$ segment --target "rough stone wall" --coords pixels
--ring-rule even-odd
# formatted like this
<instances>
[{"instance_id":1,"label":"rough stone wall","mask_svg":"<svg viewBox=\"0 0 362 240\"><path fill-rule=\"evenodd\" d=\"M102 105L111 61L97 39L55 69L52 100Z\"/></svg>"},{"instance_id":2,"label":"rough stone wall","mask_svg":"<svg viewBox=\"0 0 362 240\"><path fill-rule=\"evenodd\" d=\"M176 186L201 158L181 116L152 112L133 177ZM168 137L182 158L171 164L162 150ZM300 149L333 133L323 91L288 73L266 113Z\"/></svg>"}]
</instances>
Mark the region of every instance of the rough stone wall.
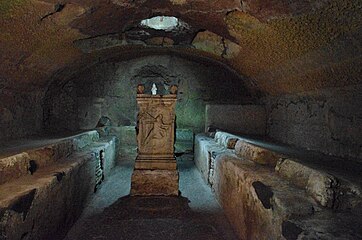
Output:
<instances>
[{"instance_id":1,"label":"rough stone wall","mask_svg":"<svg viewBox=\"0 0 362 240\"><path fill-rule=\"evenodd\" d=\"M72 130L79 129L90 129L95 127L102 116L108 117L111 121L113 126L127 126L136 124L137 107L136 102L136 85L143 82L146 87L146 92L150 92L152 83L156 83L159 94L166 94L170 85L175 84L179 85L178 98L176 110L178 128L189 128L197 132L202 132L204 127L204 115L206 102L242 103L246 98L247 92L244 87L242 79L225 68L202 64L175 57L170 56L149 56L124 62L105 62L94 66L63 85L49 90L45 102L45 124L48 129L68 129ZM244 94L239 94L241 89Z\"/></svg>"},{"instance_id":2,"label":"rough stone wall","mask_svg":"<svg viewBox=\"0 0 362 240\"><path fill-rule=\"evenodd\" d=\"M37 133L41 131L42 125L42 117L43 113L42 104L42 99L43 95L41 92L37 91L21 92L23 91L12 91L4 89L3 90L0 85L0 141L6 139L29 136Z\"/></svg>"},{"instance_id":3,"label":"rough stone wall","mask_svg":"<svg viewBox=\"0 0 362 240\"><path fill-rule=\"evenodd\" d=\"M109 48L111 52L126 56L128 54L112 47L136 45L149 46L165 46L182 50L194 48L200 49L196 54L211 53L214 57L223 58L241 74L248 77L248 85L263 92L276 95L307 91L319 88L342 86L356 83L361 73L359 66L362 62L361 43L362 2L358 0L349 1L331 0L300 1L294 0L254 0L232 1L228 0L210 1L203 0L143 1L118 0L106 1L50 1L2 0L0 4L0 27L1 31L0 72L4 79L3 84L19 88L35 84L44 86L53 80L52 75L66 67L74 66L74 60L81 60L92 51ZM178 17L191 27L191 31L168 33L138 27L139 22L156 14ZM94 62L103 56L107 56L109 51L93 55ZM86 52L83 46L89 46ZM82 66L88 65L84 61Z\"/></svg>"},{"instance_id":4,"label":"rough stone wall","mask_svg":"<svg viewBox=\"0 0 362 240\"><path fill-rule=\"evenodd\" d=\"M209 125L220 129L225 130L232 132L253 135L265 135L266 129L266 116L265 107L261 105L207 105L206 110L205 131Z\"/></svg>"},{"instance_id":5,"label":"rough stone wall","mask_svg":"<svg viewBox=\"0 0 362 240\"><path fill-rule=\"evenodd\" d=\"M268 117L268 135L277 140L303 148L320 151L327 154L345 157L362 159L362 110L361 106L362 100L362 84L348 87L329 89L319 91L309 92L297 95L285 95L280 97L266 98Z\"/></svg>"}]
</instances>

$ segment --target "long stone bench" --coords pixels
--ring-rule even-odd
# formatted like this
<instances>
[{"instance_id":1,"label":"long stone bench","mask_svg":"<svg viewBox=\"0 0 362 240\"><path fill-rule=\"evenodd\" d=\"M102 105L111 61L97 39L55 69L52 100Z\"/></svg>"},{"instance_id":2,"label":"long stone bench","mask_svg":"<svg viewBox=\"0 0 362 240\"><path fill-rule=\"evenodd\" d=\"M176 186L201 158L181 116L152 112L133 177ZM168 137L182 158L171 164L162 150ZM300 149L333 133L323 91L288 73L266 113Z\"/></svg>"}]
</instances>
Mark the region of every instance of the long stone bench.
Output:
<instances>
[{"instance_id":1,"label":"long stone bench","mask_svg":"<svg viewBox=\"0 0 362 240\"><path fill-rule=\"evenodd\" d=\"M104 177L108 177L117 157L116 138L111 136L102 138L99 138L96 132L92 131L56 143L31 150L27 150L26 153L32 152L38 152L36 160L42 159L39 153L45 149L57 149L56 154L51 155L45 154L44 158L49 158L46 164L40 164L40 167L32 173L27 172L0 185L0 239L62 239L65 234L80 215L91 193L95 191L96 183L96 172L102 155L102 161ZM84 138L89 139L83 142ZM55 157L52 160L50 156Z\"/></svg>"},{"instance_id":2,"label":"long stone bench","mask_svg":"<svg viewBox=\"0 0 362 240\"><path fill-rule=\"evenodd\" d=\"M329 173L317 168L313 168L304 164L299 160L291 158L280 158L275 169L278 174L285 179L294 184L294 185L306 190L307 194L313 197L321 206L339 210L344 209L352 209L361 204L362 202L362 193L361 186L341 176Z\"/></svg>"},{"instance_id":3,"label":"long stone bench","mask_svg":"<svg viewBox=\"0 0 362 240\"><path fill-rule=\"evenodd\" d=\"M7 182L28 174L32 171L36 171L37 168L41 168L54 163L58 160L62 158L66 157L70 155L74 152L79 150L87 146L93 142L99 140L99 136L98 132L94 130L75 135L75 136L64 138L59 141L39 147L35 148L26 149L20 152L10 153L3 153L2 156L0 154L0 184Z\"/></svg>"},{"instance_id":4,"label":"long stone bench","mask_svg":"<svg viewBox=\"0 0 362 240\"><path fill-rule=\"evenodd\" d=\"M281 151L276 151L267 148L265 143L258 145L256 141L250 140L244 137L222 132L216 132L215 136L211 137L201 133L195 137L195 164L199 169L205 181L212 187L219 202L238 235L242 239L357 239L362 238L362 230L358 228L362 223L362 213L356 212L362 206L360 186L347 180L342 176L328 173L318 168L305 165L302 161L293 159L289 157ZM279 150L283 148L274 148Z\"/></svg>"}]
</instances>

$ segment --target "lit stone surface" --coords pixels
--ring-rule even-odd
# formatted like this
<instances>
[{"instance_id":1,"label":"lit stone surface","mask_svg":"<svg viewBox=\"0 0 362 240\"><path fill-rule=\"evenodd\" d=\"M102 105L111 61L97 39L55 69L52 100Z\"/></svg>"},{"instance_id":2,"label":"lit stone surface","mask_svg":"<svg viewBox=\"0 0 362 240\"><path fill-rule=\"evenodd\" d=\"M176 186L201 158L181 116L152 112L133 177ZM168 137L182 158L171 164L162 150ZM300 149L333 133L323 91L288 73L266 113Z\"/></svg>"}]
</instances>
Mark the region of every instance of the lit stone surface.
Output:
<instances>
[{"instance_id":1,"label":"lit stone surface","mask_svg":"<svg viewBox=\"0 0 362 240\"><path fill-rule=\"evenodd\" d=\"M195 146L194 150L195 164L199 170L202 176L206 183L208 183L209 176L210 174L211 165L212 151L221 151L225 149L210 138L202 134L200 134L195 136Z\"/></svg>"},{"instance_id":2,"label":"lit stone surface","mask_svg":"<svg viewBox=\"0 0 362 240\"><path fill-rule=\"evenodd\" d=\"M222 131L217 130L214 137L215 142L222 146L229 148L228 146L230 146L231 149L233 149L235 148L235 144L234 147L231 147L232 143L230 143L230 141L234 141L236 145L237 140L239 140L239 137L236 135L232 134Z\"/></svg>"},{"instance_id":3,"label":"lit stone surface","mask_svg":"<svg viewBox=\"0 0 362 240\"><path fill-rule=\"evenodd\" d=\"M356 184L342 178L335 176L317 168L312 168L305 165L294 159L288 158L281 158L278 162L275 168L276 172L281 176L297 186L302 188L320 204L325 207L337 209L348 209L353 208L362 203L362 197L361 188Z\"/></svg>"},{"instance_id":4,"label":"lit stone surface","mask_svg":"<svg viewBox=\"0 0 362 240\"><path fill-rule=\"evenodd\" d=\"M321 209L306 193L303 189L299 189L290 185L288 181L283 181L271 170L259 165L252 164L252 162L244 161L234 156L224 154L219 156L219 161L217 161L215 182L213 186L216 197L223 208L231 223L241 239L281 239L281 237L288 239L358 239L362 237L362 233L359 227L362 221L359 206L354 207L355 213L351 214L349 210L345 211L341 211L337 213L328 209ZM324 181L318 181L320 184Z\"/></svg>"},{"instance_id":5,"label":"lit stone surface","mask_svg":"<svg viewBox=\"0 0 362 240\"><path fill-rule=\"evenodd\" d=\"M104 151L104 155L103 170L105 179L109 178L111 170L115 163L117 152L115 143L116 139L110 136L100 139L94 138L91 140L90 136L94 136L99 137L96 131L91 131L77 136L69 137L65 140L59 139L50 145L46 145L40 148L26 150L26 152L36 152L35 162L46 159L48 162L40 164L34 170L33 174L28 173L9 180L0 186L0 239L23 239L25 235L29 239L62 239L71 226L78 218L82 212L90 195L95 190L95 173L96 167L99 162L98 158L101 151ZM74 141L74 148L69 148L69 145L61 143ZM57 150L53 152L49 150ZM43 151L47 149L50 151Z\"/></svg>"},{"instance_id":6,"label":"lit stone surface","mask_svg":"<svg viewBox=\"0 0 362 240\"><path fill-rule=\"evenodd\" d=\"M176 161L174 154L175 128L175 107L177 99L177 94L163 95L153 95L157 92L155 84L153 85L152 95L146 94L137 94L137 101L139 108L137 127L137 140L138 152L135 164L135 170L132 176L131 195L178 195L178 175Z\"/></svg>"},{"instance_id":7,"label":"lit stone surface","mask_svg":"<svg viewBox=\"0 0 362 240\"><path fill-rule=\"evenodd\" d=\"M222 37L212 32L207 31L203 31L203 32L198 33L194 39L193 40L192 44L195 48L220 56L223 54L224 48L222 40Z\"/></svg>"},{"instance_id":8,"label":"lit stone surface","mask_svg":"<svg viewBox=\"0 0 362 240\"><path fill-rule=\"evenodd\" d=\"M174 29L178 26L178 21L179 21L176 17L162 16L157 16L152 18L143 20L141 21L141 25L149 27L157 30L161 30L170 31Z\"/></svg>"},{"instance_id":9,"label":"lit stone surface","mask_svg":"<svg viewBox=\"0 0 362 240\"><path fill-rule=\"evenodd\" d=\"M205 180L224 200L225 206L232 205L229 216L236 219L233 224L245 238L263 238L260 233L265 224L265 236L278 239L362 239L360 230L362 215L361 191L362 187L362 76L361 71L362 61L362 1L320 0L309 1L287 0L175 0L159 1L109 0L44 1L2 0L0 7L0 149L11 141L88 130L96 127L103 139L76 139L55 144L38 145L0 158L0 183L6 190L2 197L11 199L5 207L0 207L0 240L4 232L14 239L55 238L50 232L71 223L79 213L86 192L103 178L103 170L108 173L113 165L107 158L104 166L98 157L103 150L112 160L117 154L115 149L122 149L122 158L136 159L131 130L122 136L123 145L107 136L114 134L121 137L123 126L136 126L136 83L143 83L147 92L154 82L162 95L169 91L174 83L178 85L177 127L199 133L210 126L239 135L216 134L216 138L196 138L195 161ZM144 143L150 147L152 154L142 153L136 165L135 177L139 171L152 171L165 179L168 171L176 171L176 162L166 153L154 152L162 148L169 149L168 143L161 144L154 140L164 135L155 133L149 143L146 136ZM169 239L188 237L176 232L186 226L194 232L214 233L213 227L190 223L186 224L178 219L156 220L143 219L134 225L126 221L117 225L151 230L159 224L156 237L163 237L162 227L170 231ZM181 143L175 152L177 156L193 150L192 145ZM158 125L161 129L167 125L155 113L150 129ZM85 152L89 147L96 151L91 159ZM15 233L9 221L22 226ZM315 207L310 214L308 200ZM204 239L191 233L190 238ZM19 190L14 198L10 192ZM96 175L96 180L86 177ZM205 239L213 239L205 233ZM41 232L48 230L47 237ZM110 119L102 123L101 119Z\"/></svg>"},{"instance_id":10,"label":"lit stone surface","mask_svg":"<svg viewBox=\"0 0 362 240\"><path fill-rule=\"evenodd\" d=\"M257 146L242 140L240 140L236 143L235 148L235 152L238 157L250 160L262 165L266 165L274 167L279 159L282 155L270 150Z\"/></svg>"},{"instance_id":11,"label":"lit stone surface","mask_svg":"<svg viewBox=\"0 0 362 240\"><path fill-rule=\"evenodd\" d=\"M25 146L22 152L14 154L6 153L8 151L12 152L14 147L10 148L7 151L2 149L3 153L0 156L0 184L20 177L32 173L29 169L31 159L35 164L33 172L38 168L48 166L67 156L71 155L72 153L85 147L94 142L99 140L99 134L95 131L88 131L75 136L59 139L57 138L45 141L46 146L43 146L35 148L31 146Z\"/></svg>"},{"instance_id":12,"label":"lit stone surface","mask_svg":"<svg viewBox=\"0 0 362 240\"><path fill-rule=\"evenodd\" d=\"M185 154L177 158L179 168L181 196L176 197L154 196L128 196L130 189L130 182L133 169L134 159L131 161L120 160L121 164L115 168L111 179L104 182L104 185L91 200L83 215L66 236L65 240L88 239L99 238L117 240L142 239L157 240L193 240L197 239L208 240L234 240L238 239L225 216L221 208L215 199L213 194L203 181L193 162L193 158L192 154Z\"/></svg>"},{"instance_id":13,"label":"lit stone surface","mask_svg":"<svg viewBox=\"0 0 362 240\"><path fill-rule=\"evenodd\" d=\"M241 239L278 239L282 237L281 226L283 221L292 215L309 216L313 214L314 208L313 203L303 196L302 191L288 187L288 184L273 176L271 171L255 165L250 162L245 162L234 156L226 155L221 155L216 168L216 177L214 187L216 196L233 226Z\"/></svg>"},{"instance_id":14,"label":"lit stone surface","mask_svg":"<svg viewBox=\"0 0 362 240\"><path fill-rule=\"evenodd\" d=\"M139 170L135 169L132 178L132 184L131 195L136 196L134 195L146 196L151 195L174 196L178 196L178 181L179 179L178 172L173 170Z\"/></svg>"},{"instance_id":15,"label":"lit stone surface","mask_svg":"<svg viewBox=\"0 0 362 240\"><path fill-rule=\"evenodd\" d=\"M195 163L202 175L206 183L210 184L219 202L240 239L353 239L362 237L362 233L359 227L362 222L360 180L359 171L361 167L358 163L350 166L346 163L328 161L322 156L317 154L301 152L287 147L248 137L236 135L239 144L249 141L254 143L250 153L248 148L240 157L234 153L244 151L239 146L234 150L227 149L227 138L233 139L235 135L225 132L217 132L213 138L201 133L195 136ZM274 156L276 148L281 153L301 157L297 161L290 158L282 157L275 168L269 167L274 165L274 159L272 165L264 165L264 158ZM331 175L326 173L330 167L323 164L339 164ZM354 167L355 171L350 171L355 177L346 175L345 170ZM263 152L254 159L250 157L254 152L258 153ZM258 163L259 159L263 164ZM218 149L216 153L213 149Z\"/></svg>"}]
</instances>

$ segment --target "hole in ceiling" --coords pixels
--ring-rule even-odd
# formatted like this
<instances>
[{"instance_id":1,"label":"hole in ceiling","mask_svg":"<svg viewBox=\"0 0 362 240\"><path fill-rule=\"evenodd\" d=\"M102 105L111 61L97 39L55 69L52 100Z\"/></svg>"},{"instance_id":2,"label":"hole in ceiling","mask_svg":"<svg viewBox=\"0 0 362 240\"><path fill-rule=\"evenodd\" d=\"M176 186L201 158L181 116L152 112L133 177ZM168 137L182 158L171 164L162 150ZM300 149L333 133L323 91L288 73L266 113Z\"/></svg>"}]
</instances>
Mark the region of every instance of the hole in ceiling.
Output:
<instances>
[{"instance_id":1,"label":"hole in ceiling","mask_svg":"<svg viewBox=\"0 0 362 240\"><path fill-rule=\"evenodd\" d=\"M175 17L171 16L158 16L142 20L141 22L141 26L146 27L152 28L158 30L171 31L177 29L182 25L183 25L179 19Z\"/></svg>"}]
</instances>

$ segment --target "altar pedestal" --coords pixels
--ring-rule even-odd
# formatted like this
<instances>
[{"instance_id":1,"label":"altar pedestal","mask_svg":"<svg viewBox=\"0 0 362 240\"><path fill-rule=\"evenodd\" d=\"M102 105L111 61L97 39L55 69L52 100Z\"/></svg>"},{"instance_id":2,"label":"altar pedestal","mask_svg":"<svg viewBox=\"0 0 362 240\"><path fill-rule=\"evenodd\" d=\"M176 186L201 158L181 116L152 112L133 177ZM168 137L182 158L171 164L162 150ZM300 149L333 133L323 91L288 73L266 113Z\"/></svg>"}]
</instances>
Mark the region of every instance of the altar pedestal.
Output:
<instances>
[{"instance_id":1,"label":"altar pedestal","mask_svg":"<svg viewBox=\"0 0 362 240\"><path fill-rule=\"evenodd\" d=\"M159 95L137 94L137 102L139 109L137 128L137 135L138 153L135 164L135 168L132 176L131 189L131 195L178 195L178 174L176 160L174 154L175 124L175 107L177 99L177 94L163 95Z\"/></svg>"}]
</instances>

